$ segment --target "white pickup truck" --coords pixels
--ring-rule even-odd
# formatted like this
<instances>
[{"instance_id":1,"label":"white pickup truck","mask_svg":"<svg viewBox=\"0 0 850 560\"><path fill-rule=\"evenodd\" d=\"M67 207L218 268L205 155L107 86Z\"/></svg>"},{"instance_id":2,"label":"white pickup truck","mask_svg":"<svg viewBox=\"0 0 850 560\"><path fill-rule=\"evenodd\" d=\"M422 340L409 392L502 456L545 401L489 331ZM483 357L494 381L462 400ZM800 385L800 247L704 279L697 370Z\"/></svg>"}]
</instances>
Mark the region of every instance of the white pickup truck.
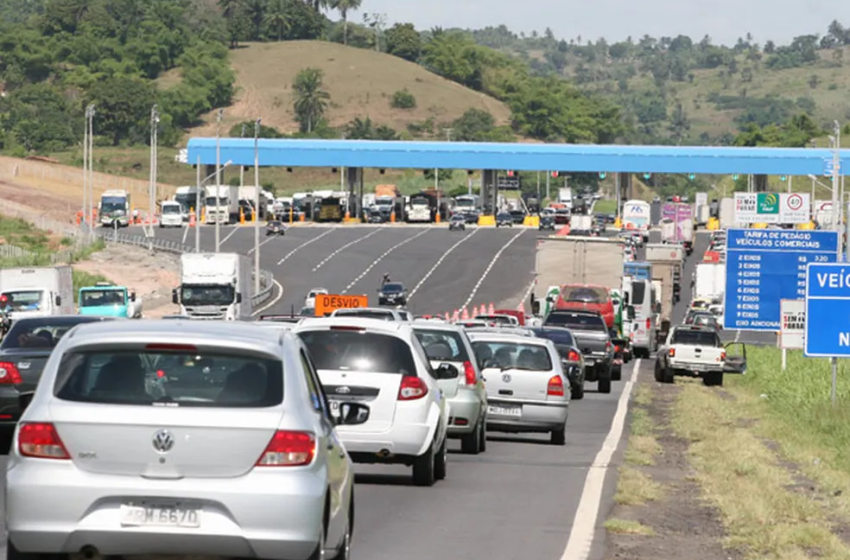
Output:
<instances>
[{"instance_id":1,"label":"white pickup truck","mask_svg":"<svg viewBox=\"0 0 850 560\"><path fill-rule=\"evenodd\" d=\"M690 325L682 325L674 328L668 336L664 345L658 349L654 373L655 381L662 383L673 383L675 376L701 377L705 386L722 386L724 373L734 373L743 374L746 370L746 348L744 344L738 343L723 344L715 330L707 327ZM730 348L741 346L740 354L731 352Z\"/></svg>"}]
</instances>

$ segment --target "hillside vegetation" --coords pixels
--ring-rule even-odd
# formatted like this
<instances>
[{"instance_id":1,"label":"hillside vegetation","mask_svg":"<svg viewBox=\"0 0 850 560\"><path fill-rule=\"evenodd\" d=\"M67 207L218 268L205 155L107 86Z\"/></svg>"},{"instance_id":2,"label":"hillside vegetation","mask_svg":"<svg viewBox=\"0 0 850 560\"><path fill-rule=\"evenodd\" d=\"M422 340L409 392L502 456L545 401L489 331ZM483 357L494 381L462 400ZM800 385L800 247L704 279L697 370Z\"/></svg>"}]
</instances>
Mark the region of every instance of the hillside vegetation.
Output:
<instances>
[{"instance_id":1,"label":"hillside vegetation","mask_svg":"<svg viewBox=\"0 0 850 560\"><path fill-rule=\"evenodd\" d=\"M297 133L299 127L293 107L293 83L299 71L305 68L316 68L322 72L324 89L331 98L323 117L331 128L343 127L357 118L369 118L377 125L383 125L405 132L410 125L420 125L429 121L450 124L472 108L493 114L496 126L510 123L510 110L504 103L431 73L419 65L384 53L350 47L335 43L319 41L292 41L268 43L247 43L232 51L230 61L236 76L237 93L234 102L225 112L224 121L228 129L236 123L263 116L263 123L285 133ZM400 91L408 92L416 101L415 107L394 109L392 102L394 94ZM206 115L205 126L192 130L192 134L205 135L214 134L213 115Z\"/></svg>"}]
</instances>

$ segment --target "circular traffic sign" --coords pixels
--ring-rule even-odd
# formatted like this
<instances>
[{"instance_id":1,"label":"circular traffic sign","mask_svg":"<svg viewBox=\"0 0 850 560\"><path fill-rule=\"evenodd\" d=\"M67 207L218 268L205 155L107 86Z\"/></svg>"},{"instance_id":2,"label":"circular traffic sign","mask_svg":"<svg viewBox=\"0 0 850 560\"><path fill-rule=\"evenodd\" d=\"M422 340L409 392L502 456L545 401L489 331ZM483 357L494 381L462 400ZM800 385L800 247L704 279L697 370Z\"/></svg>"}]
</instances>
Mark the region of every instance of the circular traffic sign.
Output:
<instances>
[{"instance_id":1,"label":"circular traffic sign","mask_svg":"<svg viewBox=\"0 0 850 560\"><path fill-rule=\"evenodd\" d=\"M793 211L797 211L802 209L804 204L804 200L802 196L798 194L791 194L787 199L787 205L789 209Z\"/></svg>"}]
</instances>

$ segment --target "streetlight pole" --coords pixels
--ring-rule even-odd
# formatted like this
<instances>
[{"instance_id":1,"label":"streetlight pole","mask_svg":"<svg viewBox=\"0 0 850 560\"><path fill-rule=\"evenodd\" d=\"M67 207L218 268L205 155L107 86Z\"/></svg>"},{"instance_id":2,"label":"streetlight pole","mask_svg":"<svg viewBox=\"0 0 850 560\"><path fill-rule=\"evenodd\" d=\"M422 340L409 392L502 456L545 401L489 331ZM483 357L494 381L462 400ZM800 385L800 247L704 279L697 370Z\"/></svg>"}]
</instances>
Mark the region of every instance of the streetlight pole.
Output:
<instances>
[{"instance_id":1,"label":"streetlight pole","mask_svg":"<svg viewBox=\"0 0 850 560\"><path fill-rule=\"evenodd\" d=\"M258 142L261 123L261 119L257 118L255 122L254 139L254 188L255 196L254 221L254 296L260 292L260 238L259 219L260 197L259 170L259 155Z\"/></svg>"},{"instance_id":2,"label":"streetlight pole","mask_svg":"<svg viewBox=\"0 0 850 560\"><path fill-rule=\"evenodd\" d=\"M194 212L195 212L195 253L200 253L200 228L201 224L200 219L201 214L200 205L200 192L202 187L201 174L201 161L200 156L197 157L196 174L196 192Z\"/></svg>"},{"instance_id":3,"label":"streetlight pole","mask_svg":"<svg viewBox=\"0 0 850 560\"><path fill-rule=\"evenodd\" d=\"M240 187L244 186L244 176L245 166L240 166ZM241 138L245 137L246 130L246 126L243 122L241 129Z\"/></svg>"},{"instance_id":4,"label":"streetlight pole","mask_svg":"<svg viewBox=\"0 0 850 560\"><path fill-rule=\"evenodd\" d=\"M223 109L219 109L217 113L216 142L216 172L215 170L216 183L215 212L216 210L215 223L215 252L218 253L220 249L220 222L221 218L220 209L221 182L220 163L220 144L221 126L223 114Z\"/></svg>"},{"instance_id":5,"label":"streetlight pole","mask_svg":"<svg viewBox=\"0 0 850 560\"><path fill-rule=\"evenodd\" d=\"M150 174L149 197L149 213L150 237L154 237L155 228L153 226L155 213L156 197L157 165L157 134L160 117L158 111L158 107L155 103L151 110L151 118L150 123L151 129Z\"/></svg>"},{"instance_id":6,"label":"streetlight pole","mask_svg":"<svg viewBox=\"0 0 850 560\"><path fill-rule=\"evenodd\" d=\"M94 234L94 225L95 220L92 217L94 204L93 203L94 180L93 173L93 119L95 112L95 104L90 104L87 109L88 124L87 122L88 134L88 196L87 223L90 225L89 230L90 236Z\"/></svg>"},{"instance_id":7,"label":"streetlight pole","mask_svg":"<svg viewBox=\"0 0 850 560\"><path fill-rule=\"evenodd\" d=\"M88 209L88 204L87 200L88 196L88 133L89 129L88 122L91 105L90 105L85 109L84 130L83 161L83 196L81 212L82 218L80 224L83 231L85 231L85 227L89 225L90 219L86 214Z\"/></svg>"}]
</instances>

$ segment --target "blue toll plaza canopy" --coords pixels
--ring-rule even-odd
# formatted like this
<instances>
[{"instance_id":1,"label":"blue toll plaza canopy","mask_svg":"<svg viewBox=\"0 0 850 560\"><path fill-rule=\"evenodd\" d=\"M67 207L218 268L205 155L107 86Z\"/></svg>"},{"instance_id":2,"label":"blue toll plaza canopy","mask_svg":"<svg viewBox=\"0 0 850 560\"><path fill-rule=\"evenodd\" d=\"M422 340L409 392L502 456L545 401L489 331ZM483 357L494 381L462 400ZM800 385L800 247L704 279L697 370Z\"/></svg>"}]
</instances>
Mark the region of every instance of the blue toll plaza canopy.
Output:
<instances>
[{"instance_id":1,"label":"blue toll plaza canopy","mask_svg":"<svg viewBox=\"0 0 850 560\"><path fill-rule=\"evenodd\" d=\"M332 140L259 139L258 145L260 166L307 167L349 167L403 169L491 169L537 171L724 174L805 175L826 175L831 173L834 152L828 149L794 148L704 147L548 144ZM221 163L249 166L254 164L254 139L221 138L219 144ZM188 164L212 165L216 164L216 138L191 138L188 144ZM839 174L843 175L850 164L850 150L842 150Z\"/></svg>"}]
</instances>

